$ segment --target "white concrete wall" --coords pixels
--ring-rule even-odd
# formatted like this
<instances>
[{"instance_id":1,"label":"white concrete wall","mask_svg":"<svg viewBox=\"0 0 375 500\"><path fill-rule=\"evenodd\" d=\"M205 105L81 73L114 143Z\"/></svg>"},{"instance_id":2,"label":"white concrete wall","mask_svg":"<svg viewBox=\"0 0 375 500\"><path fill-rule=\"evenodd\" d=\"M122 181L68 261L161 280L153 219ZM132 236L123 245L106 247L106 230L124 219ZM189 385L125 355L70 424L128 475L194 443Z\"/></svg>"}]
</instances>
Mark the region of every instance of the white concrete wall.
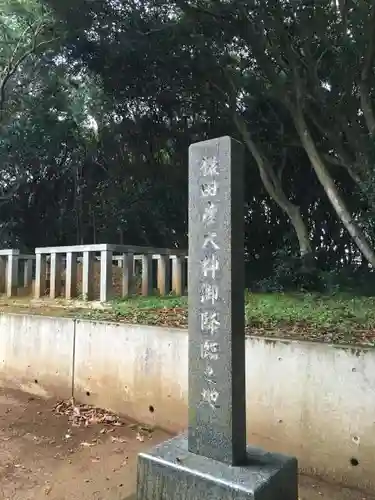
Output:
<instances>
[{"instance_id":1,"label":"white concrete wall","mask_svg":"<svg viewBox=\"0 0 375 500\"><path fill-rule=\"evenodd\" d=\"M178 431L186 427L187 381L188 358L187 351L187 331L131 325L123 325L96 323L84 321L77 321L76 334L75 390L78 397L84 401L120 412L140 421L159 426L172 431Z\"/></svg>"},{"instance_id":2,"label":"white concrete wall","mask_svg":"<svg viewBox=\"0 0 375 500\"><path fill-rule=\"evenodd\" d=\"M248 441L268 449L296 455L302 471L365 489L375 490L374 464L375 460L375 351L371 349L358 349L311 343L248 338L246 342ZM178 432L187 426L187 389L188 351L187 332L183 330L127 325L122 325L35 316L11 315L0 315L0 384L47 396L70 397L73 388L77 399L125 413L132 418Z\"/></svg>"},{"instance_id":3,"label":"white concrete wall","mask_svg":"<svg viewBox=\"0 0 375 500\"><path fill-rule=\"evenodd\" d=\"M46 397L55 396L68 399L72 394L74 337L74 324L72 320L63 318L46 318L41 316L17 315L10 315L0 314L0 385L19 389Z\"/></svg>"}]
</instances>

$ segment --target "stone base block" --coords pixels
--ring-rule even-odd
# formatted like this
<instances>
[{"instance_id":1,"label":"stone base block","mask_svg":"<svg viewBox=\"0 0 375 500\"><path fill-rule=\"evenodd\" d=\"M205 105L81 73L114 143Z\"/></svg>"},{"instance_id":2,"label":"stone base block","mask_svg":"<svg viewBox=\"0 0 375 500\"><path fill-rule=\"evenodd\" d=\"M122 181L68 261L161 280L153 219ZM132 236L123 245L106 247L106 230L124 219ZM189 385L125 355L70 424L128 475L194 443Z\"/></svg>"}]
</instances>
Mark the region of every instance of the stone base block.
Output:
<instances>
[{"instance_id":1,"label":"stone base block","mask_svg":"<svg viewBox=\"0 0 375 500\"><path fill-rule=\"evenodd\" d=\"M188 452L187 437L182 435L165 442L146 453L141 453L138 458L137 485L137 500L282 500L298 500L298 480L297 459L271 453L267 453L261 450L249 447L247 453L247 465L233 467L217 461Z\"/></svg>"}]
</instances>

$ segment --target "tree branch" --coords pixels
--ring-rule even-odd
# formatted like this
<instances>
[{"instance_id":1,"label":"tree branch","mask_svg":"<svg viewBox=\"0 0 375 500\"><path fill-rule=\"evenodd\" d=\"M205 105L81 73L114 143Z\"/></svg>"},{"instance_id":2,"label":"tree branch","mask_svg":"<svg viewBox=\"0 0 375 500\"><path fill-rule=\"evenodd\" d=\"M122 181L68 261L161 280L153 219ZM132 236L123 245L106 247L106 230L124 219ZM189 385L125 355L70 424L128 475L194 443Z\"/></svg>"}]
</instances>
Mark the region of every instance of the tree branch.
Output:
<instances>
[{"instance_id":1,"label":"tree branch","mask_svg":"<svg viewBox=\"0 0 375 500\"><path fill-rule=\"evenodd\" d=\"M52 43L58 39L58 37L42 41L38 43L38 37L42 31L43 27L48 26L43 23L39 23L34 32L31 47L22 54L16 60L17 53L19 50L21 43L22 37L26 35L30 28L25 29L21 36L5 68L2 73L0 84L0 124L2 120L4 111L5 95L5 89L8 82L14 75L25 60L32 55L36 53L39 49Z\"/></svg>"}]
</instances>

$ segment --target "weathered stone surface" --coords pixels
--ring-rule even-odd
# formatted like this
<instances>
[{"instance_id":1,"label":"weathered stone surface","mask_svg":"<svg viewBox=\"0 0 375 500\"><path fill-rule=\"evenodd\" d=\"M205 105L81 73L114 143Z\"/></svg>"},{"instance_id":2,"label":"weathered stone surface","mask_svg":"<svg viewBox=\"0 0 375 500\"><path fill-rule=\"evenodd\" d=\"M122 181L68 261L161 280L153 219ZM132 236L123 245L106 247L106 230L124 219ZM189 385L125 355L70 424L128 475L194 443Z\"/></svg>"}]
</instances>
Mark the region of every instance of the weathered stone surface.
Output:
<instances>
[{"instance_id":1,"label":"weathered stone surface","mask_svg":"<svg viewBox=\"0 0 375 500\"><path fill-rule=\"evenodd\" d=\"M142 256L142 295L147 296L151 295L153 290L153 281L152 276L153 266L153 262L152 255L146 254Z\"/></svg>"},{"instance_id":2,"label":"weathered stone surface","mask_svg":"<svg viewBox=\"0 0 375 500\"><path fill-rule=\"evenodd\" d=\"M186 260L184 256L180 256L176 255L172 260L172 291L177 295L183 295L185 292L185 270Z\"/></svg>"},{"instance_id":3,"label":"weathered stone surface","mask_svg":"<svg viewBox=\"0 0 375 500\"><path fill-rule=\"evenodd\" d=\"M82 295L84 300L92 300L94 296L93 278L94 270L94 257L93 253L88 251L83 251L82 275Z\"/></svg>"},{"instance_id":4,"label":"weathered stone surface","mask_svg":"<svg viewBox=\"0 0 375 500\"><path fill-rule=\"evenodd\" d=\"M189 266L188 279L189 297L189 419L188 434L164 443L145 454L139 456L137 484L137 500L172 500L180 498L186 500L297 500L297 459L272 454L246 447L244 296L244 218L242 146L228 136L192 145L189 151Z\"/></svg>"},{"instance_id":5,"label":"weathered stone surface","mask_svg":"<svg viewBox=\"0 0 375 500\"><path fill-rule=\"evenodd\" d=\"M261 450L253 448L247 448L245 465L236 467L188 452L187 436L180 436L155 447L150 453L143 453L139 455L137 482L137 500L220 500L296 500L298 496L297 471L297 461L293 458L267 453Z\"/></svg>"},{"instance_id":6,"label":"weathered stone surface","mask_svg":"<svg viewBox=\"0 0 375 500\"><path fill-rule=\"evenodd\" d=\"M77 252L67 252L66 257L66 263L65 286L65 298L68 300L75 298L77 295ZM37 256L38 259L38 253Z\"/></svg>"},{"instance_id":7,"label":"weathered stone surface","mask_svg":"<svg viewBox=\"0 0 375 500\"><path fill-rule=\"evenodd\" d=\"M55 298L60 296L61 292L62 283L61 278L61 272L62 268L61 263L61 256L56 253L52 253L50 259L50 298L54 299Z\"/></svg>"},{"instance_id":8,"label":"weathered stone surface","mask_svg":"<svg viewBox=\"0 0 375 500\"><path fill-rule=\"evenodd\" d=\"M23 274L23 286L26 287L30 287L32 283L33 273L33 259L31 258L26 258L28 259L24 259Z\"/></svg>"},{"instance_id":9,"label":"weathered stone surface","mask_svg":"<svg viewBox=\"0 0 375 500\"><path fill-rule=\"evenodd\" d=\"M109 301L112 297L113 290L112 285L112 275L113 271L112 262L112 258L113 252L106 250L102 250L100 256L100 302L105 302Z\"/></svg>"},{"instance_id":10,"label":"weathered stone surface","mask_svg":"<svg viewBox=\"0 0 375 500\"><path fill-rule=\"evenodd\" d=\"M34 294L36 299L38 299L45 295L46 287L46 255L40 254L36 254L36 266L35 283L35 287Z\"/></svg>"},{"instance_id":11,"label":"weathered stone surface","mask_svg":"<svg viewBox=\"0 0 375 500\"><path fill-rule=\"evenodd\" d=\"M160 295L167 295L170 290L170 277L171 271L170 257L165 255L160 255L160 256L157 262L157 285L158 291Z\"/></svg>"},{"instance_id":12,"label":"weathered stone surface","mask_svg":"<svg viewBox=\"0 0 375 500\"><path fill-rule=\"evenodd\" d=\"M243 463L246 452L245 401L244 270L244 236L243 224L244 218L242 146L228 136L192 145L189 151L189 359L189 451L234 465Z\"/></svg>"},{"instance_id":13,"label":"weathered stone surface","mask_svg":"<svg viewBox=\"0 0 375 500\"><path fill-rule=\"evenodd\" d=\"M122 257L122 288L121 293L122 291L122 297L126 297L133 294L135 292L134 287L135 289L134 268L134 255L131 253L124 253Z\"/></svg>"},{"instance_id":14,"label":"weathered stone surface","mask_svg":"<svg viewBox=\"0 0 375 500\"><path fill-rule=\"evenodd\" d=\"M18 289L18 280L19 276L18 271L18 253L11 253L9 256L8 254L6 270L7 268L6 285L6 293L8 297L16 296Z\"/></svg>"},{"instance_id":15,"label":"weathered stone surface","mask_svg":"<svg viewBox=\"0 0 375 500\"><path fill-rule=\"evenodd\" d=\"M0 254L0 293L2 293L5 291L6 287L6 263L7 257Z\"/></svg>"}]
</instances>

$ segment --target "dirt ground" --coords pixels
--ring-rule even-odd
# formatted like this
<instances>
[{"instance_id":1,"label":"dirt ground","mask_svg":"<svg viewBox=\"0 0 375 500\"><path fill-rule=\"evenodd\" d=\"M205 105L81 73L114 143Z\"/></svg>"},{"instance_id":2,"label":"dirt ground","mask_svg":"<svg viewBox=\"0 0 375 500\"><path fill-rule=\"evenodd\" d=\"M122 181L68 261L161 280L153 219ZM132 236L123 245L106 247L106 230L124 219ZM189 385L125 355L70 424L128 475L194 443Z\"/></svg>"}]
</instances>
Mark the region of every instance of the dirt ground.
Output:
<instances>
[{"instance_id":1,"label":"dirt ground","mask_svg":"<svg viewBox=\"0 0 375 500\"><path fill-rule=\"evenodd\" d=\"M136 472L136 459L138 453L169 437L166 433L157 430L150 433L131 422L124 421L122 426L98 423L78 427L73 426L67 415L53 412L54 402L41 400L19 392L0 389L0 499L5 500L114 500L129 500L133 498ZM300 477L300 500L375 500L375 496L371 496L355 491L332 486L310 478Z\"/></svg>"}]
</instances>

